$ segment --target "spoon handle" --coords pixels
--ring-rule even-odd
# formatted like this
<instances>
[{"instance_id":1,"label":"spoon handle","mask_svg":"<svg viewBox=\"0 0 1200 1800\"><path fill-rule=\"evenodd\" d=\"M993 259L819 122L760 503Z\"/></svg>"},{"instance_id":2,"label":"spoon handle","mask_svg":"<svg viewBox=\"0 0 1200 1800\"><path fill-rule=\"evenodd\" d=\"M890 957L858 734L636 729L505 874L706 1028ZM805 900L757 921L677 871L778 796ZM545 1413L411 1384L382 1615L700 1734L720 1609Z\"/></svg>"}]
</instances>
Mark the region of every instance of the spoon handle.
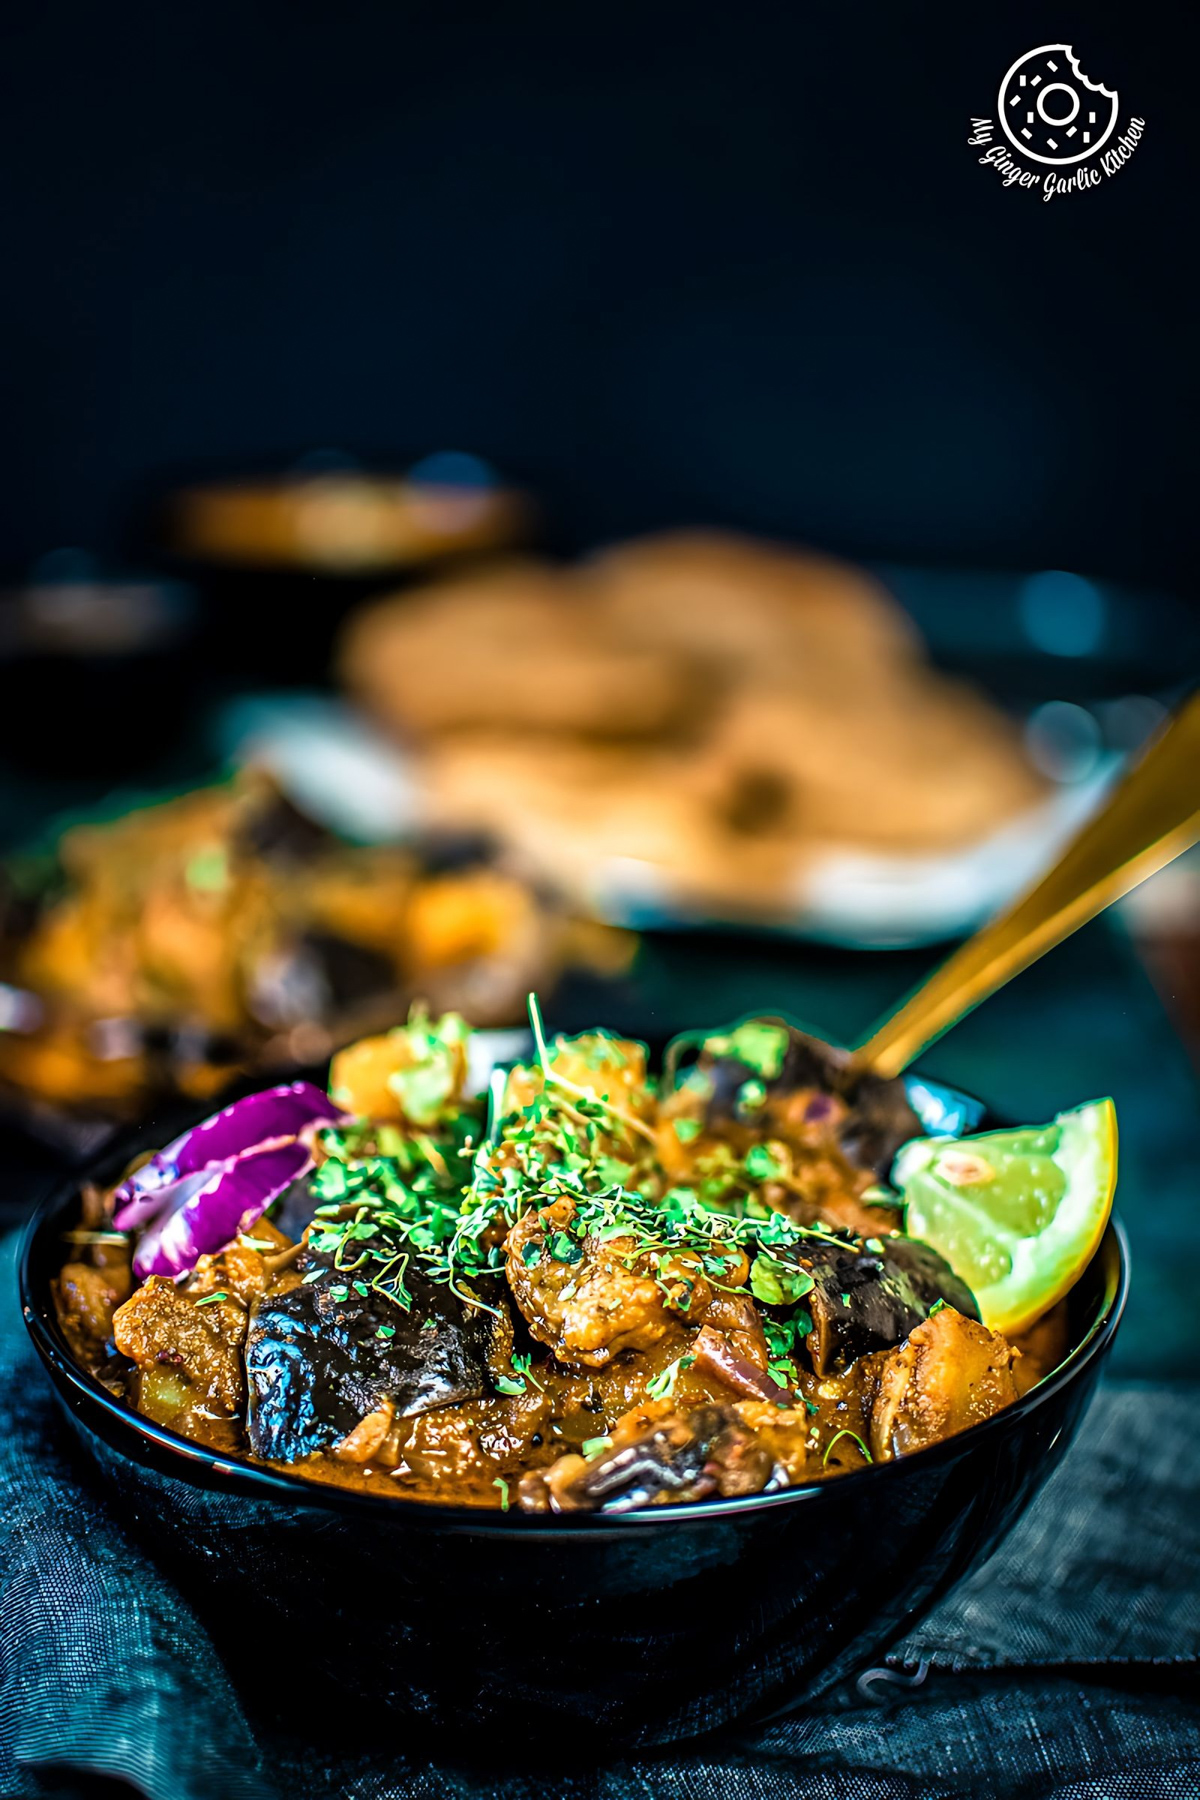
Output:
<instances>
[{"instance_id":1,"label":"spoon handle","mask_svg":"<svg viewBox=\"0 0 1200 1800\"><path fill-rule=\"evenodd\" d=\"M1082 925L1200 840L1200 689L1179 707L1128 775L1120 781L1052 867L1037 883L951 955L855 1052L856 1061L886 1076L896 1076L962 1017Z\"/></svg>"}]
</instances>

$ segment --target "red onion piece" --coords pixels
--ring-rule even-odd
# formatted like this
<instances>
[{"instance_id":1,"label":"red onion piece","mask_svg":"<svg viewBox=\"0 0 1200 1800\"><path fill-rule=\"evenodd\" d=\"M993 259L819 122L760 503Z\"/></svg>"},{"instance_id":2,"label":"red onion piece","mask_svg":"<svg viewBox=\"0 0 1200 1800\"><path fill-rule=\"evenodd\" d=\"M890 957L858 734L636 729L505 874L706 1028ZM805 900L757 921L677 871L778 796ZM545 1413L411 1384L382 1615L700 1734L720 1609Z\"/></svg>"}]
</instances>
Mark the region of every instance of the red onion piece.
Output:
<instances>
[{"instance_id":1,"label":"red onion piece","mask_svg":"<svg viewBox=\"0 0 1200 1800\"><path fill-rule=\"evenodd\" d=\"M132 1229L159 1209L161 1189L182 1177L242 1153L255 1144L297 1136L304 1128L318 1122L343 1122L348 1116L312 1083L300 1081L244 1096L181 1135L133 1173L115 1191L117 1229Z\"/></svg>"},{"instance_id":2,"label":"red onion piece","mask_svg":"<svg viewBox=\"0 0 1200 1800\"><path fill-rule=\"evenodd\" d=\"M116 1189L114 1223L121 1230L144 1228L133 1259L134 1272L141 1280L151 1274L175 1277L189 1272L202 1254L216 1254L252 1225L281 1193L312 1166L311 1140L318 1125L344 1121L348 1116L311 1083L297 1082L241 1099L179 1137L129 1177Z\"/></svg>"},{"instance_id":3,"label":"red onion piece","mask_svg":"<svg viewBox=\"0 0 1200 1800\"><path fill-rule=\"evenodd\" d=\"M700 1364L737 1392L751 1398L793 1403L796 1397L791 1390L780 1385L762 1368L737 1355L726 1337L713 1327L707 1325L698 1333L691 1346L691 1352Z\"/></svg>"},{"instance_id":4,"label":"red onion piece","mask_svg":"<svg viewBox=\"0 0 1200 1800\"><path fill-rule=\"evenodd\" d=\"M188 1190L182 1201L153 1221L140 1238L133 1261L134 1273L143 1279L152 1274L176 1277L191 1271L202 1254L212 1254L228 1246L242 1230L248 1230L277 1196L311 1167L312 1159L308 1146L295 1137L282 1145L256 1146L242 1156L184 1179L177 1187Z\"/></svg>"}]
</instances>

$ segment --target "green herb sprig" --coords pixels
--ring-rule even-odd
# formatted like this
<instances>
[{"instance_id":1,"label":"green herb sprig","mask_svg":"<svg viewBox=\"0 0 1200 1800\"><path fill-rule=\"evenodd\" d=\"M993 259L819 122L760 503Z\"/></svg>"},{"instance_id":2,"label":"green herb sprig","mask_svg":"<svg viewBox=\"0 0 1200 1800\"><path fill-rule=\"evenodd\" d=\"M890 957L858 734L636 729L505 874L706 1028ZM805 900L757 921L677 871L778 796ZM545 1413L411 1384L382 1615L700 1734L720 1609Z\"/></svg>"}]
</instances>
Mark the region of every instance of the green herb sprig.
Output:
<instances>
[{"instance_id":1,"label":"green herb sprig","mask_svg":"<svg viewBox=\"0 0 1200 1800\"><path fill-rule=\"evenodd\" d=\"M831 1453L836 1445L842 1438L849 1437L857 1444L868 1465L872 1463L873 1459L867 1446L859 1435L848 1428L842 1428L834 1436L826 1447L822 1460L822 1466L826 1468Z\"/></svg>"},{"instance_id":2,"label":"green herb sprig","mask_svg":"<svg viewBox=\"0 0 1200 1800\"><path fill-rule=\"evenodd\" d=\"M792 1264L787 1252L807 1241L842 1242L828 1231L798 1225L785 1214L751 1204L740 1213L713 1206L693 1188L678 1185L659 1197L638 1191L637 1150L615 1154L633 1136L655 1137L648 1125L606 1097L597 1096L562 1075L552 1063L536 998L530 995L530 1012L541 1084L528 1103L495 1120L481 1143L477 1109L468 1105L441 1120L436 1133L355 1124L322 1132L326 1159L311 1178L318 1204L306 1244L316 1264L303 1277L309 1283L333 1274L335 1298L374 1291L406 1310L411 1307L410 1270L448 1287L466 1304L491 1310L478 1290L481 1283L504 1272L503 1244L508 1230L526 1210L572 1200L570 1221L550 1233L548 1243L525 1245L524 1262L534 1267L546 1249L557 1262L581 1263L586 1242L628 1239L627 1267L642 1262L668 1295L681 1281L670 1261L686 1251L717 1287L743 1251L752 1257L750 1288L767 1305L793 1305L813 1287L812 1276ZM596 1059L621 1053L606 1040L593 1048ZM509 1382L524 1381L527 1371L516 1370Z\"/></svg>"}]
</instances>

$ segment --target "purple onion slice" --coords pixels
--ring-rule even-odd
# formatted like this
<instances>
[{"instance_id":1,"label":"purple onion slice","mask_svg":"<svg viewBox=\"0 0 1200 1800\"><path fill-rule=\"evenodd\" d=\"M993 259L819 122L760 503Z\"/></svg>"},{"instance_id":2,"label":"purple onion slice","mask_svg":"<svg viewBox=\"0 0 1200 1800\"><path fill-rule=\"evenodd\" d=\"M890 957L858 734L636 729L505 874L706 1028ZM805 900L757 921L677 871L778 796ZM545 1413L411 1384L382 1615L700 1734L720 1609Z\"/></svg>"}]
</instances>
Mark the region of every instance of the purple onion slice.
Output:
<instances>
[{"instance_id":1,"label":"purple onion slice","mask_svg":"<svg viewBox=\"0 0 1200 1800\"><path fill-rule=\"evenodd\" d=\"M253 1224L279 1195L312 1167L312 1136L319 1125L346 1121L347 1115L313 1084L300 1081L243 1098L179 1137L126 1179L115 1192L114 1224L123 1231L143 1229L132 1263L139 1280L153 1274L176 1277L191 1271L201 1255L218 1253Z\"/></svg>"},{"instance_id":2,"label":"purple onion slice","mask_svg":"<svg viewBox=\"0 0 1200 1800\"><path fill-rule=\"evenodd\" d=\"M705 1326L698 1333L691 1345L691 1350L698 1363L722 1380L735 1391L747 1397L794 1404L795 1396L792 1390L775 1381L767 1371L737 1354L723 1333L710 1326Z\"/></svg>"},{"instance_id":3,"label":"purple onion slice","mask_svg":"<svg viewBox=\"0 0 1200 1800\"><path fill-rule=\"evenodd\" d=\"M249 1229L277 1196L311 1167L312 1159L309 1147L296 1137L285 1144L252 1149L243 1156L209 1170L196 1172L177 1183L179 1201L163 1212L144 1230L133 1259L134 1273L142 1279L151 1274L175 1277L192 1271L201 1255L216 1253L234 1241L240 1231Z\"/></svg>"}]
</instances>

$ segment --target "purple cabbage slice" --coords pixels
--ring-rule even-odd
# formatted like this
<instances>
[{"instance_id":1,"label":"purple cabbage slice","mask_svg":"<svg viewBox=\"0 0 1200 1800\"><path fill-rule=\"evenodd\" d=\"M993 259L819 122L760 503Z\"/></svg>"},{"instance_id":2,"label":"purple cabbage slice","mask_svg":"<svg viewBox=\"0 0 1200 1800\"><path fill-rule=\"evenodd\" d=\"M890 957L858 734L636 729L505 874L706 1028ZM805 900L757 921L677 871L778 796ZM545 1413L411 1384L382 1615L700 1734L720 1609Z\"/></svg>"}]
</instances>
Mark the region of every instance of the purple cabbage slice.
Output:
<instances>
[{"instance_id":1,"label":"purple cabbage slice","mask_svg":"<svg viewBox=\"0 0 1200 1800\"><path fill-rule=\"evenodd\" d=\"M190 1272L201 1255L218 1253L253 1224L283 1191L312 1168L312 1137L318 1126L346 1121L347 1115L313 1084L302 1081L260 1092L235 1102L174 1140L119 1185L115 1194L114 1224L123 1231L143 1231L133 1258L134 1274L141 1280L152 1274L176 1277Z\"/></svg>"}]
</instances>

